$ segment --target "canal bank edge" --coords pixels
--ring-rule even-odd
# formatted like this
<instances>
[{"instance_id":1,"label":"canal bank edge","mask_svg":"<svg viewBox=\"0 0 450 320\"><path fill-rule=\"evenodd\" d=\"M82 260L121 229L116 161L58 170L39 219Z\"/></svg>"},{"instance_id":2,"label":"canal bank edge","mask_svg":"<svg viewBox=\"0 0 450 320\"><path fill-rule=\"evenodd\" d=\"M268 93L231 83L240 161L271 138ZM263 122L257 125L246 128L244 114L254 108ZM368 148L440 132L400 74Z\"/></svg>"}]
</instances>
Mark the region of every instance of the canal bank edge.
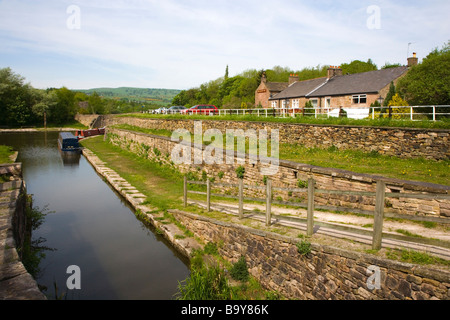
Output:
<instances>
[{"instance_id":1,"label":"canal bank edge","mask_svg":"<svg viewBox=\"0 0 450 320\"><path fill-rule=\"evenodd\" d=\"M156 220L161 217L163 213L158 213L156 209L143 204L147 198L134 187L117 173L109 167L90 150L86 148L82 148L82 153L98 174L106 180L135 210L139 215L144 216L145 220L149 222L156 229L158 234L161 235L169 241L175 249L188 259L192 256L193 250L203 248L195 239L178 237L178 235L183 235L183 231L173 224L164 224Z\"/></svg>"},{"instance_id":2,"label":"canal bank edge","mask_svg":"<svg viewBox=\"0 0 450 320\"><path fill-rule=\"evenodd\" d=\"M399 262L328 246L312 244L310 253L304 256L299 253L297 245L301 240L287 237L209 218L177 210L168 210L172 215L199 239L204 242L222 243L219 249L222 256L234 264L242 255L246 257L250 272L266 289L278 291L288 299L301 299L322 300L326 299L345 300L353 299L360 300L380 299L389 300L395 299L410 300L450 300L450 272L429 267ZM192 250L202 246L192 238L178 239L175 234L183 234L175 225L164 225L157 221L154 210L143 205L143 200L138 191L111 169L87 148L82 152L99 174L105 178L119 193L123 195L136 210L140 210L148 219L175 248L187 257L191 256ZM371 268L379 271L380 289L368 289L374 273Z\"/></svg>"},{"instance_id":3,"label":"canal bank edge","mask_svg":"<svg viewBox=\"0 0 450 320\"><path fill-rule=\"evenodd\" d=\"M29 204L27 200L26 188L25 183L22 178L22 163L0 164L0 175L12 176L12 180L0 184L0 300L47 300L45 296L39 289L37 283L24 267L17 250L23 242L27 231L27 224L26 211ZM17 154L13 156L16 158Z\"/></svg>"}]
</instances>

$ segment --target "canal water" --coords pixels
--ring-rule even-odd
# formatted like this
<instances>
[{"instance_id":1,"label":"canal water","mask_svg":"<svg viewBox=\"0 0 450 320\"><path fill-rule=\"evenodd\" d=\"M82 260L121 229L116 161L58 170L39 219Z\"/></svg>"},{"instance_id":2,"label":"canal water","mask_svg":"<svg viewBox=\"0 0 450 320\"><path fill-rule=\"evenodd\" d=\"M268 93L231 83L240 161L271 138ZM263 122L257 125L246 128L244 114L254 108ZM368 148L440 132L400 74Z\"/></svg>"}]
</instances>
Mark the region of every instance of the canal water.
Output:
<instances>
[{"instance_id":1,"label":"canal water","mask_svg":"<svg viewBox=\"0 0 450 320\"><path fill-rule=\"evenodd\" d=\"M84 157L62 157L57 147L58 132L40 132L38 133L0 133L0 144L10 145L19 151L18 161L23 163L23 174L28 193L33 195L33 205L48 213L39 229L33 232L33 239L43 241L39 246L48 248L39 266L40 271L37 277L38 284L47 288L44 292L50 299L60 298L64 294L63 299L88 300L172 300L177 291L178 283L187 278L189 274L188 262L161 237L135 217L133 210L95 171ZM68 266L79 266L81 289L68 290L66 282L75 283L72 272L68 273Z\"/></svg>"}]
</instances>

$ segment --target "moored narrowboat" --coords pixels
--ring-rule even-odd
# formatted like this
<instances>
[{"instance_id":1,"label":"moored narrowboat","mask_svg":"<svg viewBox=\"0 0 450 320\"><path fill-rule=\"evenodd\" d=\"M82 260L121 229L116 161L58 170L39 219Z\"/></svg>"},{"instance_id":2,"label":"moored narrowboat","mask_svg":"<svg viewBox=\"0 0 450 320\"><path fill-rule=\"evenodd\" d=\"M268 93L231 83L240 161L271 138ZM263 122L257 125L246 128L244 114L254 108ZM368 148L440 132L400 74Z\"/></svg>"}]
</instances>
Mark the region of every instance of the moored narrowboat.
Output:
<instances>
[{"instance_id":1,"label":"moored narrowboat","mask_svg":"<svg viewBox=\"0 0 450 320\"><path fill-rule=\"evenodd\" d=\"M76 131L76 132L75 136L80 140L85 138L100 135L104 135L105 133L105 128L96 128L98 129L80 130Z\"/></svg>"},{"instance_id":2,"label":"moored narrowboat","mask_svg":"<svg viewBox=\"0 0 450 320\"><path fill-rule=\"evenodd\" d=\"M62 132L59 134L58 145L60 150L66 152L73 152L80 151L80 146L77 137L71 133L67 132Z\"/></svg>"}]
</instances>

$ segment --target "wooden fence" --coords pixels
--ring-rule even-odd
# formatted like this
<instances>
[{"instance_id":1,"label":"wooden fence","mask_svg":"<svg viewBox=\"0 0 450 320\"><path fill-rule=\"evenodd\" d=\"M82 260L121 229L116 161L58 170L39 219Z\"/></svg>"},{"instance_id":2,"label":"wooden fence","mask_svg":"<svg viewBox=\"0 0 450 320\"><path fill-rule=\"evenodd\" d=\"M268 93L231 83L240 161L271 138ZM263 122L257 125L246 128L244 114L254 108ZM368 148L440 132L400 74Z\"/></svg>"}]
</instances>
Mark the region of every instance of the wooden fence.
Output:
<instances>
[{"instance_id":1,"label":"wooden fence","mask_svg":"<svg viewBox=\"0 0 450 320\"><path fill-rule=\"evenodd\" d=\"M314 210L319 209L373 215L374 219L372 238L372 247L375 251L381 249L382 241L383 224L384 218L394 218L418 221L426 221L446 224L450 224L450 219L446 218L425 216L415 216L392 213L385 213L385 198L403 198L445 200L450 200L450 195L446 194L399 193L386 193L386 183L383 181L378 181L376 187L376 192L329 190L316 189L316 181L312 178L308 179L308 188L287 188L273 187L271 179L267 179L265 186L256 186L244 185L243 180L239 179L239 184L212 183L208 178L206 182L200 181L189 181L185 175L184 180L184 206L186 207L188 203L188 193L194 194L207 195L207 212L211 211L211 196L226 198L238 199L239 203L238 208L238 215L240 219L244 219L244 211L243 206L244 200L249 201L266 202L266 225L270 227L272 219L272 204L288 205L289 206L302 207L307 209L307 236L312 236L314 232ZM316 206L314 198L318 193L329 194L367 196L375 197L375 210L371 211L354 208L335 206ZM307 193L307 203L302 203L273 200L273 191L283 191L301 193ZM212 186L238 188L238 197L224 194L211 194ZM266 199L254 198L244 198L244 188L249 189L257 189L265 191ZM207 186L207 192L194 191L188 190L188 184L203 185ZM293 217L291 220L301 220Z\"/></svg>"}]
</instances>

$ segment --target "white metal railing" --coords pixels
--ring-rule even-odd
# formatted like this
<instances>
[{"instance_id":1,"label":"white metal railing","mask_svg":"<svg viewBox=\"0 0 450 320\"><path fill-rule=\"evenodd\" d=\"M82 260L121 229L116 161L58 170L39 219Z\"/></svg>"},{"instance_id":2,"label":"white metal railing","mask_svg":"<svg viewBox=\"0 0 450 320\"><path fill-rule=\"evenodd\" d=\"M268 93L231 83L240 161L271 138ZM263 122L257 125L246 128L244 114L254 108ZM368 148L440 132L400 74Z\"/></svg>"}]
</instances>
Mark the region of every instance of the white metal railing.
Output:
<instances>
[{"instance_id":1,"label":"white metal railing","mask_svg":"<svg viewBox=\"0 0 450 320\"><path fill-rule=\"evenodd\" d=\"M450 117L450 105L437 105L433 106L402 106L358 108L343 108L348 118L357 119L369 119L390 118L402 120L409 120L413 121L428 120L436 121L446 117ZM340 117L340 108L298 108L294 109L290 108L269 108L267 109L220 109L216 112L206 113L187 113L182 110L167 110L161 113L166 115L181 114L188 116L195 115L222 116L247 116L249 115L266 118L271 117L280 117L284 118L291 117L300 117L305 116L319 118Z\"/></svg>"}]
</instances>

